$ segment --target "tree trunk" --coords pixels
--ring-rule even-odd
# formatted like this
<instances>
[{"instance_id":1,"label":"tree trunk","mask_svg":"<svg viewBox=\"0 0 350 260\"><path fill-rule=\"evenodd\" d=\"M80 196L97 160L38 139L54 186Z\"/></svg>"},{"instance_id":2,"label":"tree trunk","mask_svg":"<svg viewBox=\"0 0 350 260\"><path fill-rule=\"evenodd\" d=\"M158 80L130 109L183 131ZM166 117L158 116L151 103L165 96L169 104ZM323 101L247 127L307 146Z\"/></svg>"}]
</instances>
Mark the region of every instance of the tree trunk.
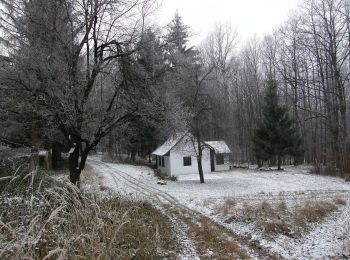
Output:
<instances>
[{"instance_id":1,"label":"tree trunk","mask_svg":"<svg viewBox=\"0 0 350 260\"><path fill-rule=\"evenodd\" d=\"M107 150L109 158L111 158L113 161L115 158L115 141L114 137L112 133L111 132L108 136L108 152Z\"/></svg>"},{"instance_id":2,"label":"tree trunk","mask_svg":"<svg viewBox=\"0 0 350 260\"><path fill-rule=\"evenodd\" d=\"M204 182L204 177L202 165L202 150L200 136L198 132L196 137L197 141L197 144L198 154L197 158L198 170L200 178L200 183L204 183L205 181Z\"/></svg>"},{"instance_id":3,"label":"tree trunk","mask_svg":"<svg viewBox=\"0 0 350 260\"><path fill-rule=\"evenodd\" d=\"M73 184L78 185L79 185L80 176L79 157L79 149L76 145L74 148L74 151L71 151L69 157L69 164L70 180Z\"/></svg>"},{"instance_id":4,"label":"tree trunk","mask_svg":"<svg viewBox=\"0 0 350 260\"><path fill-rule=\"evenodd\" d=\"M278 170L282 170L281 169L282 158L281 155L278 155L277 158Z\"/></svg>"},{"instance_id":5,"label":"tree trunk","mask_svg":"<svg viewBox=\"0 0 350 260\"><path fill-rule=\"evenodd\" d=\"M61 151L62 153L62 145L60 143L56 142L55 141L52 145L52 156L51 154L52 162L52 168L55 169L59 168L60 164L62 160Z\"/></svg>"},{"instance_id":6,"label":"tree trunk","mask_svg":"<svg viewBox=\"0 0 350 260\"><path fill-rule=\"evenodd\" d=\"M87 147L83 150L80 157L80 150L77 145L72 153L70 153L69 160L69 161L70 181L79 187L80 177L80 175L82 171L85 167L87 157L91 148ZM80 162L79 159L79 157L80 158Z\"/></svg>"},{"instance_id":7,"label":"tree trunk","mask_svg":"<svg viewBox=\"0 0 350 260\"><path fill-rule=\"evenodd\" d=\"M135 149L132 149L131 152L131 161L134 162L136 161L136 153L137 153Z\"/></svg>"},{"instance_id":8,"label":"tree trunk","mask_svg":"<svg viewBox=\"0 0 350 260\"><path fill-rule=\"evenodd\" d=\"M204 176L202 166L202 156L198 156L197 158L198 168L200 179L200 183L204 183L205 182L204 180Z\"/></svg>"}]
</instances>

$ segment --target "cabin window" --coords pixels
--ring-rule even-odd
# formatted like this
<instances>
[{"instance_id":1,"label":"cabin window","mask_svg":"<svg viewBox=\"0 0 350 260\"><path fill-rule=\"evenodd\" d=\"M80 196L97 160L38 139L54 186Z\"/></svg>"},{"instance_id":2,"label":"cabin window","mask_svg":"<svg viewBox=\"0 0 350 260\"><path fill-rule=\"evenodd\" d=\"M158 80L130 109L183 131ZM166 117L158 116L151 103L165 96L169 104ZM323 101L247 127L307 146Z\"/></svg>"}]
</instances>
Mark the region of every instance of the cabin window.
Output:
<instances>
[{"instance_id":1,"label":"cabin window","mask_svg":"<svg viewBox=\"0 0 350 260\"><path fill-rule=\"evenodd\" d=\"M216 157L216 164L219 165L223 165L224 163L224 155L222 154L217 154Z\"/></svg>"},{"instance_id":2,"label":"cabin window","mask_svg":"<svg viewBox=\"0 0 350 260\"><path fill-rule=\"evenodd\" d=\"M191 157L183 157L183 165L186 166L191 166Z\"/></svg>"},{"instance_id":3,"label":"cabin window","mask_svg":"<svg viewBox=\"0 0 350 260\"><path fill-rule=\"evenodd\" d=\"M157 159L158 157L157 164L158 162L158 166L163 167L165 166L165 160L163 156L158 156Z\"/></svg>"}]
</instances>

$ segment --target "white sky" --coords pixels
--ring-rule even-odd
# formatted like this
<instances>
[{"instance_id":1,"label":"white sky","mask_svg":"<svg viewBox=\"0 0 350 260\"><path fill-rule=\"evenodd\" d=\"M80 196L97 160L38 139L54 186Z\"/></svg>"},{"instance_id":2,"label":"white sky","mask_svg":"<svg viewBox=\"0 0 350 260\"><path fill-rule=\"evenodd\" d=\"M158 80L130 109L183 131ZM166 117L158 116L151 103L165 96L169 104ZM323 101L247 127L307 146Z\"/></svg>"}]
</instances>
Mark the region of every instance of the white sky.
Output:
<instances>
[{"instance_id":1,"label":"white sky","mask_svg":"<svg viewBox=\"0 0 350 260\"><path fill-rule=\"evenodd\" d=\"M163 0L163 4L157 15L157 23L163 26L169 23L177 9L184 23L191 27L192 32L198 35L191 39L191 44L196 44L203 40L210 31L212 31L216 22L229 23L238 30L241 42L255 34L259 36L272 32L275 26L278 26L286 20L291 10L296 9L301 0Z\"/></svg>"}]
</instances>

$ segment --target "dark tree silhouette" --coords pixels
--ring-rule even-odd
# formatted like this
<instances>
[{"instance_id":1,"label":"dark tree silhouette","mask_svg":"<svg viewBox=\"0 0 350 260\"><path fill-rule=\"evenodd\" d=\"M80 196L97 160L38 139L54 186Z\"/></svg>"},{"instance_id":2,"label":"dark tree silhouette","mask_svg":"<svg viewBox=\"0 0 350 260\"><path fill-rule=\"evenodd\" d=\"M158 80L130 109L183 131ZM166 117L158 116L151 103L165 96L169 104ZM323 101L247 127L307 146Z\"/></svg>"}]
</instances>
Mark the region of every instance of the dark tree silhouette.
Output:
<instances>
[{"instance_id":1,"label":"dark tree silhouette","mask_svg":"<svg viewBox=\"0 0 350 260\"><path fill-rule=\"evenodd\" d=\"M261 161L273 160L277 157L278 170L281 170L282 157L286 155L295 156L301 154L300 144L301 146L301 140L288 113L287 109L279 104L277 93L277 84L275 80L269 78L263 108L263 119L256 132L254 140L255 146L255 153L260 165L261 165Z\"/></svg>"}]
</instances>

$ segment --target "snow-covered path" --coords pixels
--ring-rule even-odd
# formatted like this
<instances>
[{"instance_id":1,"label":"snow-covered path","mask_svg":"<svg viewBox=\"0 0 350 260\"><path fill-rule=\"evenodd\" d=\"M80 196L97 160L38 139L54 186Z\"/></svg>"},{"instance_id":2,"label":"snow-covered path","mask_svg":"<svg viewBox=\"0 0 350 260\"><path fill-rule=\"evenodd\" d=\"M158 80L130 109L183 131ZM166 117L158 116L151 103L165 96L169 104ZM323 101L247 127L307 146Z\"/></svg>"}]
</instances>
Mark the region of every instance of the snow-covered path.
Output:
<instances>
[{"instance_id":1,"label":"snow-covered path","mask_svg":"<svg viewBox=\"0 0 350 260\"><path fill-rule=\"evenodd\" d=\"M203 241L197 241L198 237L194 238L189 231L188 224L184 222L183 216L188 219L191 219L192 224L201 226L203 222L211 221L206 216L188 207L185 203L181 203L178 199L161 188L165 186L156 185L157 180L152 173L154 171L147 167L105 163L95 158L89 158L89 165L100 173L104 180L103 184L117 192L128 196L132 196L138 199L144 199L149 201L168 216L172 224L180 246L184 250L178 259L199 259L196 249L195 243L203 243ZM250 241L233 233L224 227L220 227L221 231L220 237L229 241L235 241L234 243L240 247L239 251L241 250L251 258L255 259L270 258L274 256L265 251L250 245ZM215 227L218 223L213 223L211 224Z\"/></svg>"},{"instance_id":2,"label":"snow-covered path","mask_svg":"<svg viewBox=\"0 0 350 260\"><path fill-rule=\"evenodd\" d=\"M265 249L284 258L300 259L319 258L341 254L347 240L343 239L350 234L349 206L350 202L350 184L338 178L317 176L308 174L307 169L299 168L289 168L284 172L261 172L249 170L237 170L229 172L211 174L206 176L206 184L199 184L197 175L180 176L179 180L163 186L156 184L157 180L153 175L153 171L147 167L104 163L95 158L88 160L90 164L102 174L105 185L120 193L150 200L162 210L165 211L160 205L168 204L186 210L202 214L218 224L230 230L240 239L249 228L238 225L225 223L225 219L216 215L211 208L204 206L206 200L220 202L226 197L232 197L252 203L268 200L272 202L277 200L294 201L305 201L313 199L325 199L341 197L347 201L347 207L326 219L324 223L320 224L306 236L299 240L292 239L282 236L277 237L275 241L268 241L258 236L252 236L259 240ZM199 258L193 247L194 242L188 235L188 226L174 214L169 217L176 228L181 246L184 248L183 259L190 259ZM240 244L254 257L259 258L255 250L249 249L249 243L244 240Z\"/></svg>"},{"instance_id":3,"label":"snow-covered path","mask_svg":"<svg viewBox=\"0 0 350 260\"><path fill-rule=\"evenodd\" d=\"M89 164L95 168L98 172L103 173L103 177L105 178L105 185L122 194L132 196L139 199L144 199L149 201L161 211L165 213L165 210L162 206L165 202L180 208L183 207L176 199L161 191L149 185L145 182L132 176L132 175L119 169L116 165L103 163L98 160L93 160L89 159ZM167 212L171 224L178 240L182 252L179 258L184 260L189 259L199 259L198 255L195 250L195 247L192 240L188 234L188 226L184 223L174 214L169 215L169 212ZM143 172L149 174L149 169L145 168L140 173L142 177Z\"/></svg>"}]
</instances>

